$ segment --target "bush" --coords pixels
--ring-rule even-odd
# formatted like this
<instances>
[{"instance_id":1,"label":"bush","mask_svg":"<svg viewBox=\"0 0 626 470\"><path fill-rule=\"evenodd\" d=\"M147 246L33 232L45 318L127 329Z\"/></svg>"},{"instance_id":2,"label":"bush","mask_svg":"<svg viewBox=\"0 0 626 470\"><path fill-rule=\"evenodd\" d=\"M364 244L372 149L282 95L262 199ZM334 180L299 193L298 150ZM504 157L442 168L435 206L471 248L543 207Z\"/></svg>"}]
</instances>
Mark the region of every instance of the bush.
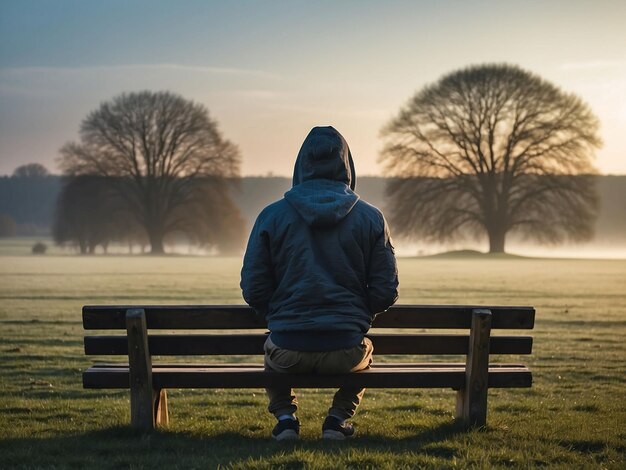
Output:
<instances>
[{"instance_id":1,"label":"bush","mask_svg":"<svg viewBox=\"0 0 626 470\"><path fill-rule=\"evenodd\" d=\"M38 242L33 245L32 249L32 253L35 254L45 254L47 249L47 245L46 244L41 242Z\"/></svg>"}]
</instances>

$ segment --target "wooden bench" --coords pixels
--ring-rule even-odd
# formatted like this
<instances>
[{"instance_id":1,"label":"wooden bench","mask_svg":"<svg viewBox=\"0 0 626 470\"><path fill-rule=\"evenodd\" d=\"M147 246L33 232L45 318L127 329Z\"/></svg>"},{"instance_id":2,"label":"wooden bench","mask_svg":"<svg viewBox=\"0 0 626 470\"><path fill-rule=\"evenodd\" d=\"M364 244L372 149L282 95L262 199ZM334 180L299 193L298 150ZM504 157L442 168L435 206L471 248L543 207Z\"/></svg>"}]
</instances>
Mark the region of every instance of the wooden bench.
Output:
<instances>
[{"instance_id":1,"label":"wooden bench","mask_svg":"<svg viewBox=\"0 0 626 470\"><path fill-rule=\"evenodd\" d=\"M491 329L533 329L535 312L533 307L493 307L397 305L375 319L373 328L413 329L409 332L389 334L369 333L376 355L466 355L466 362L391 363L377 361L367 370L343 375L285 374L264 371L262 364L189 363L179 364L152 364L152 356L208 355L217 356L246 355L262 355L266 333L262 331L245 333L221 332L197 334L182 332L163 334L148 334L148 330L232 330L265 329L266 325L246 306L86 306L82 309L84 330L126 330L126 335L89 335L84 338L85 354L90 355L128 355L128 364L95 364L83 372L83 386L88 389L130 389L131 426L145 430L168 423L167 399L166 390L174 388L263 388L267 386L290 386L296 388L337 388L341 386L354 386L370 388L450 388L457 391L456 416L470 426L482 426L486 424L488 388L518 388L531 386L532 376L528 368L520 364L489 363L489 354L531 354L532 336L491 335ZM419 332L415 329L469 329L469 334L439 334Z\"/></svg>"}]
</instances>

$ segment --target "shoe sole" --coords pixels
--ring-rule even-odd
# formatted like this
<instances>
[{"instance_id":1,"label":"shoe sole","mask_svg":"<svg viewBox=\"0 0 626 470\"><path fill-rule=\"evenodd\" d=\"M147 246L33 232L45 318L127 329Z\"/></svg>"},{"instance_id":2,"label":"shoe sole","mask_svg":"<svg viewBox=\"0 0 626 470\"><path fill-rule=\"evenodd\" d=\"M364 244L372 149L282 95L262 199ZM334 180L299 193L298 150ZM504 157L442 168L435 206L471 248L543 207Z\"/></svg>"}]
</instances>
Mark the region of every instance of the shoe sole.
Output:
<instances>
[{"instance_id":1,"label":"shoe sole","mask_svg":"<svg viewBox=\"0 0 626 470\"><path fill-rule=\"evenodd\" d=\"M300 435L293 430L289 429L282 432L276 436L272 436L273 439L277 441L288 440L298 440Z\"/></svg>"},{"instance_id":2,"label":"shoe sole","mask_svg":"<svg viewBox=\"0 0 626 470\"><path fill-rule=\"evenodd\" d=\"M322 434L322 438L324 439L335 440L342 440L349 439L353 437L353 435L348 436L339 431L333 430L324 430Z\"/></svg>"}]
</instances>

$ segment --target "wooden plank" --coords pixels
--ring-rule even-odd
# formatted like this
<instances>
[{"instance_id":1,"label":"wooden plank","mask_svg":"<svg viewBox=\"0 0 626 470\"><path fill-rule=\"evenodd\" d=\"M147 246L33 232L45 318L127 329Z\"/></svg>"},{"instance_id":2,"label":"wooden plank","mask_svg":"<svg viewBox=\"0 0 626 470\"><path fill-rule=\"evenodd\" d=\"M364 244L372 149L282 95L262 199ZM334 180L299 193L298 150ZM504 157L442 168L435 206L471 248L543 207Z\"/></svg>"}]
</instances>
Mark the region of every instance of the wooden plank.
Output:
<instances>
[{"instance_id":1,"label":"wooden plank","mask_svg":"<svg viewBox=\"0 0 626 470\"><path fill-rule=\"evenodd\" d=\"M487 306L483 307L446 305L396 305L376 318L373 328L422 328L469 329L471 325L471 313L474 308L485 308L493 312L492 329L532 329L534 325L535 311L533 307ZM266 324L258 318L250 307L242 305L194 305L190 306L140 306L146 313L148 329L256 329L265 328ZM83 325L86 330L103 329L125 329L125 313L127 309L138 308L130 306L83 306Z\"/></svg>"},{"instance_id":2,"label":"wooden plank","mask_svg":"<svg viewBox=\"0 0 626 470\"><path fill-rule=\"evenodd\" d=\"M298 374L285 374L264 371L262 364L255 367L242 368L210 367L166 367L155 366L153 370L153 378L155 386L163 388L264 388L268 386L286 386L298 388L336 388L345 386L376 388L462 388L465 383L465 368L420 367L406 368L384 368L375 366L370 369L350 374L332 375ZM103 389L128 388L129 384L128 368L119 367L109 368L99 368L95 366L83 372L83 386L88 389ZM523 388L530 387L532 383L532 373L525 367L490 367L488 373L488 387L493 388Z\"/></svg>"},{"instance_id":3,"label":"wooden plank","mask_svg":"<svg viewBox=\"0 0 626 470\"><path fill-rule=\"evenodd\" d=\"M142 431L148 431L153 429L155 424L155 416L153 388L152 366L148 343L145 313L140 309L131 309L126 313L127 337L127 345L129 364L130 401L131 409L131 426Z\"/></svg>"},{"instance_id":4,"label":"wooden plank","mask_svg":"<svg viewBox=\"0 0 626 470\"><path fill-rule=\"evenodd\" d=\"M472 311L478 309L489 309L492 313L492 329L532 329L534 325L535 311L534 307L500 306L482 306L428 305L394 305L386 312L378 316L373 324L374 328L415 328L470 329L472 319Z\"/></svg>"},{"instance_id":5,"label":"wooden plank","mask_svg":"<svg viewBox=\"0 0 626 470\"><path fill-rule=\"evenodd\" d=\"M253 369L262 366L261 362L253 363L165 363L153 364L153 370L174 368L187 369L219 368L236 369ZM416 363L396 362L375 362L372 367L377 369L384 368L404 369L425 368L458 368L465 369L467 362L439 362L433 361L431 362ZM129 364L121 363L97 363L91 367L98 370L107 369L122 368L127 369ZM515 363L493 363L489 365L490 369L505 368L510 369L514 368L523 369L527 369L526 365Z\"/></svg>"},{"instance_id":6,"label":"wooden plank","mask_svg":"<svg viewBox=\"0 0 626 470\"><path fill-rule=\"evenodd\" d=\"M465 387L457 391L457 412L461 412L461 418L470 426L485 426L487 413L487 398L490 342L491 320L492 316L489 310L480 309L473 312L472 325L467 358Z\"/></svg>"},{"instance_id":7,"label":"wooden plank","mask_svg":"<svg viewBox=\"0 0 626 470\"><path fill-rule=\"evenodd\" d=\"M140 307L146 312L147 324L149 329L259 329L266 328L266 323L259 318L250 307L241 305L184 306L144 306ZM98 329L123 329L125 311L134 306L84 306L82 310L83 314L83 328L89 330Z\"/></svg>"},{"instance_id":8,"label":"wooden plank","mask_svg":"<svg viewBox=\"0 0 626 470\"><path fill-rule=\"evenodd\" d=\"M267 336L263 334L214 334L204 335L200 334L180 335L149 335L148 343L150 352L155 355L263 355L263 345ZM417 355L436 354L467 354L470 335L400 334L369 334L368 336L374 344L374 353L378 355L387 354L413 354ZM128 353L126 337L122 336L100 335L98 336L88 336L84 338L85 353L89 355L124 355ZM490 338L490 350L492 354L530 354L532 350L532 336L495 336Z\"/></svg>"}]
</instances>

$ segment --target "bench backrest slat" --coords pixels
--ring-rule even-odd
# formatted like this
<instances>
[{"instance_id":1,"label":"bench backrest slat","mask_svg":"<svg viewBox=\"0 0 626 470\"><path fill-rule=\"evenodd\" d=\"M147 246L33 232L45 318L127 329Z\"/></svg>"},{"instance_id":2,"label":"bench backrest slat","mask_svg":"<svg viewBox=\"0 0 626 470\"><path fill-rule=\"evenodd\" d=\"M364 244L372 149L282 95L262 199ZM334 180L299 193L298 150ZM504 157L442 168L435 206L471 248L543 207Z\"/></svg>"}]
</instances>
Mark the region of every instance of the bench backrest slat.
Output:
<instances>
[{"instance_id":1,"label":"bench backrest slat","mask_svg":"<svg viewBox=\"0 0 626 470\"><path fill-rule=\"evenodd\" d=\"M471 325L471 311L476 308L492 310L492 329L530 329L534 327L535 310L531 307L444 306L414 305L395 305L383 314L378 316L373 324L373 328L429 328L452 329L469 329ZM145 310L148 329L184 330L203 329L259 329L266 328L266 324L258 318L250 307L239 305L224 305L220 306L150 306L140 307ZM122 306L84 306L83 311L83 325L86 330L126 329L125 317L127 309L138 307Z\"/></svg>"},{"instance_id":2,"label":"bench backrest slat","mask_svg":"<svg viewBox=\"0 0 626 470\"><path fill-rule=\"evenodd\" d=\"M256 355L263 354L263 344L268 336L264 334L194 334L180 335L173 334L169 335L149 335L148 339L150 355ZM373 340L375 354L405 354L416 355L443 354L464 355L468 353L469 335L421 334L371 334L367 336ZM119 335L115 336L85 336L85 354L92 355L128 355L127 337ZM490 341L490 354L530 354L532 350L532 336L491 336Z\"/></svg>"}]
</instances>

